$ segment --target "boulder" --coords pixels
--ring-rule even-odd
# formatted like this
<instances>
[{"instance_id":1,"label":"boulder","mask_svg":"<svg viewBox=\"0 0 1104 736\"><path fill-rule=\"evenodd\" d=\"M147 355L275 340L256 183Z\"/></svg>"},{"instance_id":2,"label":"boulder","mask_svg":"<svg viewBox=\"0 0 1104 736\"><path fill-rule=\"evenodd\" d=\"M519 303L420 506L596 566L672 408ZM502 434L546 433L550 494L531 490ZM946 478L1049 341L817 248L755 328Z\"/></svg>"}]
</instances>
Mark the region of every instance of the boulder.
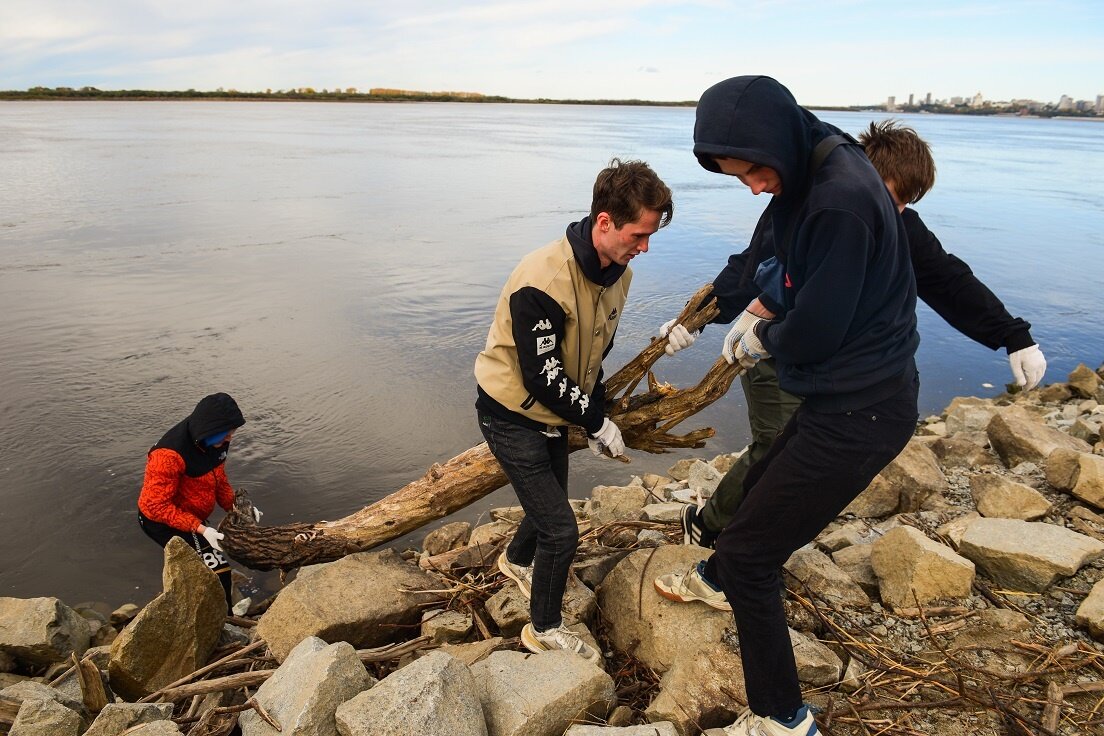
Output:
<instances>
[{"instance_id":1,"label":"boulder","mask_svg":"<svg viewBox=\"0 0 1104 736\"><path fill-rule=\"evenodd\" d=\"M1066 492L1098 508L1104 508L1104 456L1060 448L1053 451L1047 458L1046 479L1053 487Z\"/></svg>"},{"instance_id":2,"label":"boulder","mask_svg":"<svg viewBox=\"0 0 1104 736\"><path fill-rule=\"evenodd\" d=\"M1073 394L1079 397L1089 399L1097 399L1100 391L1104 385L1104 381L1091 369L1083 363L1077 366L1069 375L1067 383Z\"/></svg>"},{"instance_id":3,"label":"boulder","mask_svg":"<svg viewBox=\"0 0 1104 736\"><path fill-rule=\"evenodd\" d=\"M608 627L609 642L619 651L632 654L644 664L660 673L667 671L679 658L720 640L725 628L733 625L732 613L714 609L701 603L680 603L667 600L656 592L653 582L656 577L671 572L685 573L711 552L695 546L666 545L653 549L637 550L624 558L605 578L598 590L598 603Z\"/></svg>"},{"instance_id":4,"label":"boulder","mask_svg":"<svg viewBox=\"0 0 1104 736\"><path fill-rule=\"evenodd\" d=\"M1051 511L1051 503L1040 493L1031 487L999 475L972 475L969 479L972 496L979 512L984 516L1025 520L1037 520Z\"/></svg>"},{"instance_id":5,"label":"boulder","mask_svg":"<svg viewBox=\"0 0 1104 736\"><path fill-rule=\"evenodd\" d=\"M418 566L424 570L451 574L458 577L465 571L475 568L482 568L493 562L500 552L497 544L484 543L475 545L471 544L453 549L440 554L431 556L424 554L418 559Z\"/></svg>"},{"instance_id":6,"label":"boulder","mask_svg":"<svg viewBox=\"0 0 1104 736\"><path fill-rule=\"evenodd\" d=\"M278 733L252 710L244 711L238 719L243 736L338 736L335 714L339 706L370 687L375 681L366 671L353 647L345 642L329 644L316 637L308 637L291 650L279 668L256 692L255 699L283 728Z\"/></svg>"},{"instance_id":7,"label":"boulder","mask_svg":"<svg viewBox=\"0 0 1104 736\"><path fill-rule=\"evenodd\" d=\"M667 502L663 503L654 503L644 506L642 510L644 520L656 522L678 522L681 518L681 514L686 505L682 503L674 502Z\"/></svg>"},{"instance_id":8,"label":"boulder","mask_svg":"<svg viewBox=\"0 0 1104 736\"><path fill-rule=\"evenodd\" d=\"M488 736L479 696L479 689L470 669L459 660L440 651L435 651L392 673L369 690L363 691L337 708L335 721L341 736L420 736L446 731L451 736Z\"/></svg>"},{"instance_id":9,"label":"boulder","mask_svg":"<svg viewBox=\"0 0 1104 736\"><path fill-rule=\"evenodd\" d=\"M993 448L1007 468L1012 468L1024 462L1038 463L1046 459L1055 449L1064 448L1085 452L1091 449L1088 444L1056 429L1047 426L1020 407L1014 406L1005 409L993 417L988 426L987 433Z\"/></svg>"},{"instance_id":10,"label":"boulder","mask_svg":"<svg viewBox=\"0 0 1104 736\"><path fill-rule=\"evenodd\" d=\"M879 518L894 513L899 506L901 497L900 488L879 474L871 482L844 510L843 514L852 514L860 518Z\"/></svg>"},{"instance_id":11,"label":"boulder","mask_svg":"<svg viewBox=\"0 0 1104 736\"><path fill-rule=\"evenodd\" d=\"M581 553L577 558L573 566L573 572L585 585L593 590L597 588L608 574L631 551L623 549L611 549L607 548L596 554Z\"/></svg>"},{"instance_id":12,"label":"boulder","mask_svg":"<svg viewBox=\"0 0 1104 736\"><path fill-rule=\"evenodd\" d=\"M81 655L89 648L91 631L87 620L56 598L44 597L25 599L0 596L0 650L16 661L34 669L67 660L72 654Z\"/></svg>"},{"instance_id":13,"label":"boulder","mask_svg":"<svg viewBox=\"0 0 1104 736\"><path fill-rule=\"evenodd\" d=\"M1066 402L1073 398L1074 395L1067 383L1055 383L1035 390L1035 398L1040 402L1045 404Z\"/></svg>"},{"instance_id":14,"label":"boulder","mask_svg":"<svg viewBox=\"0 0 1104 736\"><path fill-rule=\"evenodd\" d=\"M678 461L667 470L667 475L676 481L686 481L689 477L689 472L692 465L700 460L693 458L685 458Z\"/></svg>"},{"instance_id":15,"label":"boulder","mask_svg":"<svg viewBox=\"0 0 1104 736\"><path fill-rule=\"evenodd\" d=\"M216 576L204 563L199 554L180 538L172 538L164 549L163 592L151 601L123 630L112 644L109 671L112 690L129 700L138 699L198 669L206 664L219 639L226 614L226 603L222 587Z\"/></svg>"},{"instance_id":16,"label":"boulder","mask_svg":"<svg viewBox=\"0 0 1104 736\"><path fill-rule=\"evenodd\" d=\"M966 530L973 522L982 517L977 512L971 511L955 518L939 526L936 530L937 534L950 540L955 548L957 549Z\"/></svg>"},{"instance_id":17,"label":"boulder","mask_svg":"<svg viewBox=\"0 0 1104 736\"><path fill-rule=\"evenodd\" d=\"M443 553L467 544L472 530L471 523L459 521L446 524L426 534L423 543L423 550L431 556Z\"/></svg>"},{"instance_id":18,"label":"boulder","mask_svg":"<svg viewBox=\"0 0 1104 736\"><path fill-rule=\"evenodd\" d=\"M915 528L903 526L889 531L885 536L872 544L871 562L878 579L882 602L895 608L913 607L941 599L967 597L970 593L975 573L974 564L949 548L930 539Z\"/></svg>"},{"instance_id":19,"label":"boulder","mask_svg":"<svg viewBox=\"0 0 1104 736\"><path fill-rule=\"evenodd\" d=\"M914 438L903 449L878 475L898 487L900 494L899 511L915 511L925 508L929 508L932 501L941 497L948 486L947 480L939 466L936 456L924 443Z\"/></svg>"},{"instance_id":20,"label":"boulder","mask_svg":"<svg viewBox=\"0 0 1104 736\"><path fill-rule=\"evenodd\" d=\"M78 736L82 725L81 718L77 713L53 700L35 699L27 699L22 702L10 730L11 736Z\"/></svg>"},{"instance_id":21,"label":"boulder","mask_svg":"<svg viewBox=\"0 0 1104 736\"><path fill-rule=\"evenodd\" d=\"M21 701L36 700L51 700L83 716L85 715L85 708L82 701L74 698L70 695L36 681L24 680L7 687L0 691L0 695Z\"/></svg>"},{"instance_id":22,"label":"boulder","mask_svg":"<svg viewBox=\"0 0 1104 736\"><path fill-rule=\"evenodd\" d=\"M645 710L645 717L652 722L665 721L673 724L680 736L697 733L701 729L726 725L733 722L746 706L743 670L739 652L722 642L714 642L699 650L679 658L662 677L659 691Z\"/></svg>"},{"instance_id":23,"label":"boulder","mask_svg":"<svg viewBox=\"0 0 1104 736\"><path fill-rule=\"evenodd\" d=\"M801 584L795 587L799 590L804 586L833 607L862 607L869 606L871 600L858 584L826 555L813 547L809 546L796 550L783 566L784 572Z\"/></svg>"},{"instance_id":24,"label":"boulder","mask_svg":"<svg viewBox=\"0 0 1104 736\"><path fill-rule=\"evenodd\" d=\"M573 653L558 650L533 656L513 651L500 651L473 665L470 670L475 679L489 736L561 736L571 723L588 718L604 718L616 700L614 681L604 671Z\"/></svg>"},{"instance_id":25,"label":"boulder","mask_svg":"<svg viewBox=\"0 0 1104 736\"><path fill-rule=\"evenodd\" d=\"M710 464L699 460L690 466L687 479L688 487L703 497L709 497L715 492L724 474L722 471Z\"/></svg>"},{"instance_id":26,"label":"boulder","mask_svg":"<svg viewBox=\"0 0 1104 736\"><path fill-rule=\"evenodd\" d=\"M133 726L160 721L170 720L173 713L173 705L169 703L149 703L145 704L129 703L110 703L101 710L84 736L118 736Z\"/></svg>"},{"instance_id":27,"label":"boulder","mask_svg":"<svg viewBox=\"0 0 1104 736\"><path fill-rule=\"evenodd\" d=\"M955 397L945 410L947 434L952 435L962 432L984 432L993 415L1000 409L989 400L973 397Z\"/></svg>"},{"instance_id":28,"label":"boulder","mask_svg":"<svg viewBox=\"0 0 1104 736\"><path fill-rule=\"evenodd\" d=\"M879 536L866 521L859 519L836 526L831 525L817 537L816 544L831 554L848 546L868 544Z\"/></svg>"},{"instance_id":29,"label":"boulder","mask_svg":"<svg viewBox=\"0 0 1104 736\"><path fill-rule=\"evenodd\" d=\"M502 650L507 648L507 641L501 637L492 637L494 638L463 644L445 644L438 651L446 653L462 662L469 667L479 661L483 660L493 652Z\"/></svg>"},{"instance_id":30,"label":"boulder","mask_svg":"<svg viewBox=\"0 0 1104 736\"><path fill-rule=\"evenodd\" d=\"M472 530L468 540L469 546L476 546L482 544L496 544L510 534L516 528L516 524L506 521L496 521L478 526Z\"/></svg>"},{"instance_id":31,"label":"boulder","mask_svg":"<svg viewBox=\"0 0 1104 736\"><path fill-rule=\"evenodd\" d=\"M876 596L880 593L878 579L874 571L871 559L872 553L872 544L857 544L838 550L831 555L833 562L861 587L868 596Z\"/></svg>"},{"instance_id":32,"label":"boulder","mask_svg":"<svg viewBox=\"0 0 1104 736\"><path fill-rule=\"evenodd\" d=\"M1088 629L1092 636L1100 639L1104 638L1104 579L1097 581L1076 611L1075 619L1078 624Z\"/></svg>"},{"instance_id":33,"label":"boulder","mask_svg":"<svg viewBox=\"0 0 1104 736\"><path fill-rule=\"evenodd\" d=\"M596 526L614 521L627 519L634 520L639 519L643 508L651 498L647 490L641 486L598 486L593 489L591 499L591 520Z\"/></svg>"},{"instance_id":34,"label":"boulder","mask_svg":"<svg viewBox=\"0 0 1104 736\"><path fill-rule=\"evenodd\" d=\"M1102 422L1097 419L1078 417L1069 428L1070 435L1076 438L1084 441L1091 445L1101 440Z\"/></svg>"},{"instance_id":35,"label":"boulder","mask_svg":"<svg viewBox=\"0 0 1104 736\"><path fill-rule=\"evenodd\" d=\"M1031 592L1042 592L1059 577L1072 575L1085 564L1104 555L1104 543L1065 528L1046 523L1015 520L982 518L977 520L968 527L960 542L959 553L972 561L978 568L999 585L1016 590Z\"/></svg>"},{"instance_id":36,"label":"boulder","mask_svg":"<svg viewBox=\"0 0 1104 736\"><path fill-rule=\"evenodd\" d=\"M931 443L930 448L943 468L974 468L998 463L997 459L984 447L964 436L955 435L941 438Z\"/></svg>"},{"instance_id":37,"label":"boulder","mask_svg":"<svg viewBox=\"0 0 1104 736\"><path fill-rule=\"evenodd\" d=\"M789 634L794 654L799 681L817 687L836 685L841 678L844 668L842 660L829 648L815 639L796 631L791 628Z\"/></svg>"},{"instance_id":38,"label":"boulder","mask_svg":"<svg viewBox=\"0 0 1104 736\"><path fill-rule=\"evenodd\" d=\"M410 591L438 589L441 584L435 577L406 562L392 549L377 552L366 552L349 555L335 562L303 568L294 581L284 588L260 620L256 629L257 635L267 641L272 652L281 661L304 637L315 636L329 642L345 641L358 648L379 646L392 641L396 635L395 626L419 624L422 606L437 600L437 595Z\"/></svg>"},{"instance_id":39,"label":"boulder","mask_svg":"<svg viewBox=\"0 0 1104 736\"><path fill-rule=\"evenodd\" d=\"M463 642L471 631L474 624L472 616L455 611L438 609L422 613L421 634L432 638L435 643L456 643Z\"/></svg>"},{"instance_id":40,"label":"boulder","mask_svg":"<svg viewBox=\"0 0 1104 736\"><path fill-rule=\"evenodd\" d=\"M530 601L520 591L516 584L512 583L505 585L485 602L484 606L486 611L504 636L513 637L518 635L525 624L530 621Z\"/></svg>"}]
</instances>

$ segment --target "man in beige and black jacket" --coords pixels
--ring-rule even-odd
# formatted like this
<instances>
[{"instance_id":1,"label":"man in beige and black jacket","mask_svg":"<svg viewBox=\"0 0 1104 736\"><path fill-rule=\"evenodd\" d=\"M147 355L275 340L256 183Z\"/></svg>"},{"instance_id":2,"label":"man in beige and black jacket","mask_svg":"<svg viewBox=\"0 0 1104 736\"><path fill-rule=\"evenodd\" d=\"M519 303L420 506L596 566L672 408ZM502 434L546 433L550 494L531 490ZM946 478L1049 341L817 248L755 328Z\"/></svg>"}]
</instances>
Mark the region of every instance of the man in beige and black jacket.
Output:
<instances>
[{"instance_id":1,"label":"man in beige and black jacket","mask_svg":"<svg viewBox=\"0 0 1104 736\"><path fill-rule=\"evenodd\" d=\"M670 190L644 162L615 160L596 177L590 215L568 227L565 236L526 256L514 270L501 293L485 347L476 358L477 408L481 431L517 493L526 515L510 545L499 559L499 567L530 598L531 622L522 630L522 642L533 653L566 648L596 662L600 654L563 626L560 608L578 540L578 528L567 495L568 449L566 426L576 423L587 431L593 451L618 456L625 450L620 430L606 415L601 361L610 350L625 303L632 274L628 262L648 249L650 236L671 221L673 208Z\"/></svg>"}]
</instances>

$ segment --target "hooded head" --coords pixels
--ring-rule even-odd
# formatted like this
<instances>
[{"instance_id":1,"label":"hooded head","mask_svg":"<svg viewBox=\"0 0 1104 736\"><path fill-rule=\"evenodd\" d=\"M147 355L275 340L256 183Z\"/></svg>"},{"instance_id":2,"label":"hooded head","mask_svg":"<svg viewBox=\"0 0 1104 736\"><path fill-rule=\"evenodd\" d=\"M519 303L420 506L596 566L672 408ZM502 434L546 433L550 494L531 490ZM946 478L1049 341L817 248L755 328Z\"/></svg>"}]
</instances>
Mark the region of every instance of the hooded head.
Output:
<instances>
[{"instance_id":1,"label":"hooded head","mask_svg":"<svg viewBox=\"0 0 1104 736\"><path fill-rule=\"evenodd\" d=\"M188 431L194 441L199 442L219 435L223 435L245 424L244 418L234 399L226 393L216 393L205 397L199 402L187 420Z\"/></svg>"},{"instance_id":2,"label":"hooded head","mask_svg":"<svg viewBox=\"0 0 1104 736\"><path fill-rule=\"evenodd\" d=\"M797 104L789 90L772 78L764 76L742 76L728 79L709 88L702 95L697 106L694 134L694 152L700 164L709 171L721 173L714 157L738 159L771 168L781 177L782 196L798 196L805 188L810 156L817 142L835 131Z\"/></svg>"}]
</instances>

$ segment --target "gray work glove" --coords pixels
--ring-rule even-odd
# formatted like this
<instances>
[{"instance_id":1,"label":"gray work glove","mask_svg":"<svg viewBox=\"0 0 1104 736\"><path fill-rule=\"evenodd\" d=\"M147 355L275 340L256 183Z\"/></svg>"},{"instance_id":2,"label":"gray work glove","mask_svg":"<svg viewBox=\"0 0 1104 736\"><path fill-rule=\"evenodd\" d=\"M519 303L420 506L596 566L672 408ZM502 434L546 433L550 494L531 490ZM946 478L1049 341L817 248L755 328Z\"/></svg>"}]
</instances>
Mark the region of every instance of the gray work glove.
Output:
<instances>
[{"instance_id":1,"label":"gray work glove","mask_svg":"<svg viewBox=\"0 0 1104 736\"><path fill-rule=\"evenodd\" d=\"M737 362L735 352L739 342L746 334L751 332L754 326L765 319L745 310L735 322L724 340L721 354L730 365Z\"/></svg>"},{"instance_id":2,"label":"gray work glove","mask_svg":"<svg viewBox=\"0 0 1104 736\"><path fill-rule=\"evenodd\" d=\"M749 370L760 360L770 356L753 328L747 330L740 339L733 352L733 359L729 363L738 362L745 370Z\"/></svg>"},{"instance_id":3,"label":"gray work glove","mask_svg":"<svg viewBox=\"0 0 1104 736\"><path fill-rule=\"evenodd\" d=\"M664 323L661 327L659 333L660 337L668 337L668 343L665 347L666 354L673 355L677 352L688 347L693 344L700 332L690 332L682 324L675 324L677 318Z\"/></svg>"}]
</instances>

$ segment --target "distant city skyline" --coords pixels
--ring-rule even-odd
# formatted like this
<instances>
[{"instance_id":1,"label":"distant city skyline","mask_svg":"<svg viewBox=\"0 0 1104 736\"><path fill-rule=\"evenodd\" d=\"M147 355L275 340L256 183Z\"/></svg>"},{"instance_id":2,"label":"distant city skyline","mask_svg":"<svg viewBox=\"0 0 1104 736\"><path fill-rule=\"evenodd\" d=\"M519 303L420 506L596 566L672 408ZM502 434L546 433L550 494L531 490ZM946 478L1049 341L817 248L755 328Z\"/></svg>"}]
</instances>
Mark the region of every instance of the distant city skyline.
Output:
<instances>
[{"instance_id":1,"label":"distant city skyline","mask_svg":"<svg viewBox=\"0 0 1104 736\"><path fill-rule=\"evenodd\" d=\"M0 90L44 87L180 90L383 87L415 90L471 92L520 98L693 100L715 82L739 74L768 73L789 87L801 104L812 106L876 105L892 96L973 97L979 90L990 100L1030 99L1057 104L1064 94L1074 100L1093 100L1104 91L1104 4L1087 0L940 0L894 8L869 0L827 4L814 0L607 0L456 0L444 6L439 1L316 0L307 6L297 0L197 0L176 4L139 0L5 0L0 6Z\"/></svg>"}]
</instances>

